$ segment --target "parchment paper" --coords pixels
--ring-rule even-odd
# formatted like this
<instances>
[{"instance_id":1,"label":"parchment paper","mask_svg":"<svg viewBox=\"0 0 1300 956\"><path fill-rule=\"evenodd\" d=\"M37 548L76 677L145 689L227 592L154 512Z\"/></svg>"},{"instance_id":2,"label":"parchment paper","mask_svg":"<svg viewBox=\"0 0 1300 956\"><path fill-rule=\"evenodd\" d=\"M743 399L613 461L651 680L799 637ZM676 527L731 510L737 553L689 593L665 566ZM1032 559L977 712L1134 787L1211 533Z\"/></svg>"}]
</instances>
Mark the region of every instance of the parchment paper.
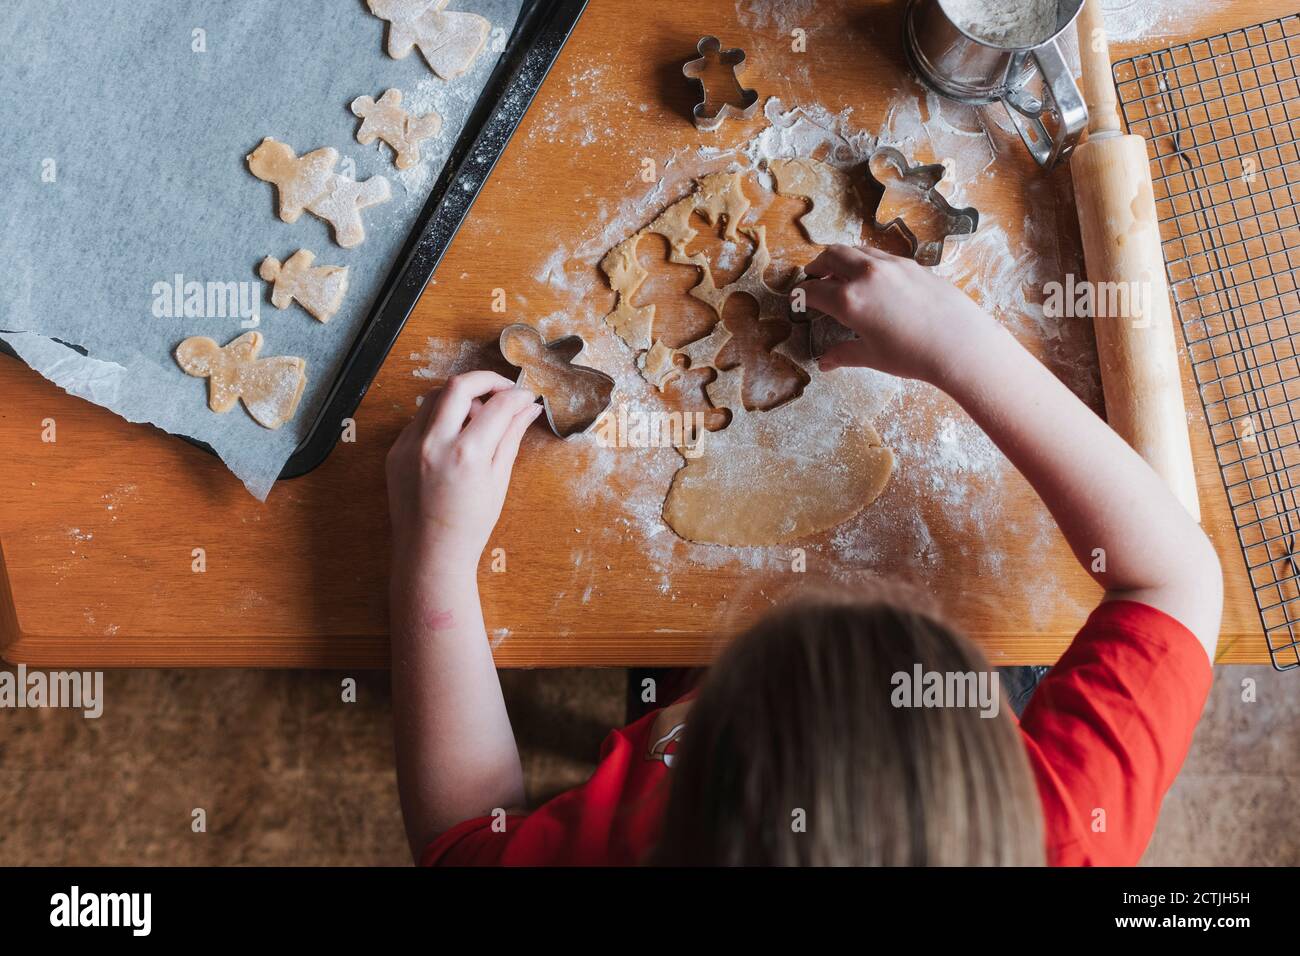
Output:
<instances>
[{"instance_id":1,"label":"parchment paper","mask_svg":"<svg viewBox=\"0 0 1300 956\"><path fill-rule=\"evenodd\" d=\"M263 499L307 430L515 24L522 0L453 0L449 8L479 12L494 25L487 47L467 74L449 82L436 78L417 51L395 61L385 51L387 23L371 15L363 0L190 4L164 0L9 0L0 7L0 151L5 186L0 192L0 335L28 364L62 388L134 420L208 442L254 495ZM241 406L222 416L207 409L207 381L185 375L173 360L174 347L189 335L206 335L224 344L251 327L252 316L159 317L161 290L176 285L191 282L247 282L245 300L265 340L261 355L292 354L307 360L308 385L294 420L273 431L258 426ZM391 201L362 211L367 240L350 250L335 245L328 225L306 213L293 226L278 220L275 188L248 173L245 158L266 135L289 144L299 155L327 145L340 152L339 172L389 178ZM322 326L298 306L277 311L255 271L265 255L284 260L300 247L314 251L318 264L347 265L350 283L342 309ZM421 144L421 164L399 174L386 144L359 146L350 101L364 93L376 98L388 87L398 87L412 113L436 110L445 121L438 139Z\"/></svg>"}]
</instances>

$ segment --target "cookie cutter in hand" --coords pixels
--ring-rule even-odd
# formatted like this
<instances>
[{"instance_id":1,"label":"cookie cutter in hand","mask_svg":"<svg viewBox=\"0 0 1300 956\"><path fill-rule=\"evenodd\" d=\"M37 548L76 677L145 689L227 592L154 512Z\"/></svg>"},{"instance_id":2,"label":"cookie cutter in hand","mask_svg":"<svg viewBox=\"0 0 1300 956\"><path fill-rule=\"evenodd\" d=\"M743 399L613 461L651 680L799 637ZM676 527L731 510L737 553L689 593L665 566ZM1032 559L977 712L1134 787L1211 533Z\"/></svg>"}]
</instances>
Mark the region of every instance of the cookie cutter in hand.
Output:
<instances>
[{"instance_id":1,"label":"cookie cutter in hand","mask_svg":"<svg viewBox=\"0 0 1300 956\"><path fill-rule=\"evenodd\" d=\"M570 352L565 362L582 375L601 380L607 386L604 403L589 416L584 416L570 428L564 430L557 423L550 396L539 388L532 388L540 396L548 425L556 436L564 440L588 432L611 405L616 384L615 379L598 369L574 364L574 360L585 350L585 342L579 335L571 334L548 342L537 329L525 323L514 323L502 329L498 339L498 347L507 363L519 370L515 378L516 385L522 385L528 372L527 367L516 365L507 352L508 340L520 334L526 334L535 338L546 352Z\"/></svg>"},{"instance_id":2,"label":"cookie cutter in hand","mask_svg":"<svg viewBox=\"0 0 1300 956\"><path fill-rule=\"evenodd\" d=\"M701 38L697 44L698 58L687 61L682 68L682 73L696 88L700 101L693 107L692 116L697 129L706 132L716 131L726 119L748 120L752 118L758 109L759 98L757 91L743 86L739 78L746 68L746 53L740 48L721 49L720 40L715 36L709 35ZM734 86L731 91L740 106L726 99L711 116L706 112L709 103L708 94L703 78L712 56L717 57L721 64L731 68L731 76Z\"/></svg>"},{"instance_id":3,"label":"cookie cutter in hand","mask_svg":"<svg viewBox=\"0 0 1300 956\"><path fill-rule=\"evenodd\" d=\"M912 256L920 265L934 267L942 261L945 241L962 239L974 233L978 227L979 213L974 207L954 208L937 188L947 169L940 164L910 166L900 150L888 146L876 148L867 161L867 175L886 193L890 186L875 173L878 159L894 168L903 182L915 188L921 200L936 209L944 222L938 238L921 241L900 216L882 224L873 213L873 224L882 231L896 230L908 242Z\"/></svg>"}]
</instances>

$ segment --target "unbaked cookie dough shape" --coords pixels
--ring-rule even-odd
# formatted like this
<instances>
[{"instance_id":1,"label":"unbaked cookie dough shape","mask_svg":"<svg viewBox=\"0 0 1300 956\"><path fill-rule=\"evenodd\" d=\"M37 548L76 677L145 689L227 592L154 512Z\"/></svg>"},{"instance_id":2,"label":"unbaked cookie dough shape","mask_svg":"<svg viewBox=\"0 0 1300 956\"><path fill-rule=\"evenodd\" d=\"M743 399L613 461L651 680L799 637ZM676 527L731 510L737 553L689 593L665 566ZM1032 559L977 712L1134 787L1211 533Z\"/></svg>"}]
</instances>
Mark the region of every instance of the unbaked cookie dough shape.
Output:
<instances>
[{"instance_id":1,"label":"unbaked cookie dough shape","mask_svg":"<svg viewBox=\"0 0 1300 956\"><path fill-rule=\"evenodd\" d=\"M359 144L368 145L380 138L394 151L394 162L397 169L407 170L420 162L420 142L436 135L441 129L442 119L435 111L414 117L401 106L402 95L399 90L390 87L377 101L369 96L360 96L353 100L350 106L352 112L363 120L355 135Z\"/></svg>"},{"instance_id":2,"label":"unbaked cookie dough shape","mask_svg":"<svg viewBox=\"0 0 1300 956\"><path fill-rule=\"evenodd\" d=\"M388 55L395 59L404 59L414 47L418 47L427 64L441 79L450 80L466 72L485 45L490 29L490 22L477 14L444 10L450 0L367 0L368 7L375 16L389 22L387 44Z\"/></svg>"},{"instance_id":3,"label":"unbaked cookie dough shape","mask_svg":"<svg viewBox=\"0 0 1300 956\"><path fill-rule=\"evenodd\" d=\"M799 223L810 241L819 245L844 244L856 246L861 244L865 220L862 213L859 189L847 172L819 161L802 158L769 161L768 166L774 177L777 194L803 198L809 201L810 209L799 218Z\"/></svg>"},{"instance_id":4,"label":"unbaked cookie dough shape","mask_svg":"<svg viewBox=\"0 0 1300 956\"><path fill-rule=\"evenodd\" d=\"M264 281L273 283L271 302L278 309L287 309L295 301L321 323L328 322L338 310L346 292L348 279L348 267L330 266L313 267L314 254L308 250L300 249L284 263L268 255L261 264L258 273Z\"/></svg>"},{"instance_id":5,"label":"unbaked cookie dough shape","mask_svg":"<svg viewBox=\"0 0 1300 956\"><path fill-rule=\"evenodd\" d=\"M290 224L297 222L304 209L333 226L335 240L341 247L350 248L364 242L365 234L360 210L389 200L391 194L388 180L378 175L361 183L332 171L338 160L338 152L328 146L298 157L288 145L268 137L245 159L253 175L276 186L279 200L279 219Z\"/></svg>"},{"instance_id":6,"label":"unbaked cookie dough shape","mask_svg":"<svg viewBox=\"0 0 1300 956\"><path fill-rule=\"evenodd\" d=\"M637 365L648 382L661 389L685 368L713 368L716 378L705 389L712 406L732 413L728 426L703 436L674 477L664 502L663 518L680 537L700 543L733 546L764 546L788 542L828 530L852 517L881 494L892 472L895 457L851 400L852 389L837 388L815 368L804 339L795 335L773 349L802 369L808 380L802 394L769 410L748 410L741 399L745 367L717 369L718 356L732 336L721 319L727 298L737 292L749 293L759 305L759 320L786 318L788 298L767 286L764 277L771 261L763 225L741 225L750 205L742 186L743 170L701 176L694 192L666 208L647 226L612 249L600 263L616 295L615 308L605 319L628 346L638 352ZM649 275L637 258L638 240L651 231L668 240L670 262L696 265L702 278L689 294L711 305L719 320L709 333L680 348L672 349L653 336L655 304L634 305L632 300ZM823 201L824 213L803 226L822 238L852 228L851 196L835 192L850 187L848 178L822 172L814 166L786 167L781 172L791 189L805 189ZM686 252L697 231L689 223L696 212L712 225L725 224L724 238L734 239L741 230L755 242L749 263L738 280L718 288L706 256Z\"/></svg>"},{"instance_id":7,"label":"unbaked cookie dough shape","mask_svg":"<svg viewBox=\"0 0 1300 956\"><path fill-rule=\"evenodd\" d=\"M295 413L306 384L306 362L299 357L285 356L257 358L264 340L258 331L248 331L222 347L210 338L199 336L187 338L178 345L175 355L178 364L187 374L208 379L209 406L212 411L223 414L228 412L241 400L253 419L268 429L275 429L292 418Z\"/></svg>"}]
</instances>

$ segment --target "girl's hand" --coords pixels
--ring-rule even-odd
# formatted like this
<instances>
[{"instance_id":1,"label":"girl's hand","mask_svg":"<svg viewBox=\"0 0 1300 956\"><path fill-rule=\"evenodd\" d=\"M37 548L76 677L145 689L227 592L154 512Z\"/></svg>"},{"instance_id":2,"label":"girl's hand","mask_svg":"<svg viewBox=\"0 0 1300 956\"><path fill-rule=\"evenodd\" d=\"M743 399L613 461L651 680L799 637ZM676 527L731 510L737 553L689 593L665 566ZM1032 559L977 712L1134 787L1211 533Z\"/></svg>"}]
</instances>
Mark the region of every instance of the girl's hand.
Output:
<instances>
[{"instance_id":1,"label":"girl's hand","mask_svg":"<svg viewBox=\"0 0 1300 956\"><path fill-rule=\"evenodd\" d=\"M535 395L492 371L474 371L453 377L445 387L432 391L391 448L386 463L388 493L395 551L417 547L424 568L473 573L500 514L523 433L543 410Z\"/></svg>"},{"instance_id":2,"label":"girl's hand","mask_svg":"<svg viewBox=\"0 0 1300 956\"><path fill-rule=\"evenodd\" d=\"M920 379L942 386L950 369L1000 325L950 282L910 260L868 247L857 249L841 245L829 246L805 268L811 278L801 284L808 308L825 312L859 335L859 339L831 347L819 361L823 372L843 366L868 366L902 377Z\"/></svg>"}]
</instances>

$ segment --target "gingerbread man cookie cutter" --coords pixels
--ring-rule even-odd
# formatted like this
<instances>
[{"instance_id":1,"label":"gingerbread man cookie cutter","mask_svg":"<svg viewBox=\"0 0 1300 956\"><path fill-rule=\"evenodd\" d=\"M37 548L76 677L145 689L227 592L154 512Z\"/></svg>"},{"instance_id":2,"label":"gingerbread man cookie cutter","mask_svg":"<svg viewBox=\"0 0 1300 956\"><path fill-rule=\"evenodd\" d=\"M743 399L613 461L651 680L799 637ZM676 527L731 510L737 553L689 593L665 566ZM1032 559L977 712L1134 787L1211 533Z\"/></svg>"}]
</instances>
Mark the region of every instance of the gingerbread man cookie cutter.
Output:
<instances>
[{"instance_id":1,"label":"gingerbread man cookie cutter","mask_svg":"<svg viewBox=\"0 0 1300 956\"><path fill-rule=\"evenodd\" d=\"M498 341L499 349L508 363L520 370L515 379L518 386L529 388L540 395L548 424L555 435L566 440L589 430L610 406L616 382L612 377L596 369L574 364L574 360L585 350L585 341L579 335L569 335L549 342L533 327L524 323L515 323L502 329ZM580 387L570 388L557 387L557 379L569 376L571 384L583 383Z\"/></svg>"},{"instance_id":2,"label":"gingerbread man cookie cutter","mask_svg":"<svg viewBox=\"0 0 1300 956\"><path fill-rule=\"evenodd\" d=\"M739 78L746 68L746 53L740 48L722 49L720 41L716 36L709 35L701 38L697 44L698 57L688 61L682 67L683 74L698 91L699 101L692 109L693 122L700 131L709 132L717 130L726 119L748 120L754 116L758 108L759 96L757 91L744 87ZM721 104L711 111L711 96L704 79L713 60L730 69L731 86Z\"/></svg>"},{"instance_id":3,"label":"gingerbread man cookie cutter","mask_svg":"<svg viewBox=\"0 0 1300 956\"><path fill-rule=\"evenodd\" d=\"M885 193L892 187L880 171L883 165L893 168L904 187L912 190L918 200L928 204L938 214L940 225L938 237L921 240L900 215L882 223L879 219L879 204L872 220L875 227L883 231L896 231L907 241L913 259L923 266L933 267L941 262L946 240L959 240L974 233L978 227L979 213L974 207L954 208L937 188L948 170L943 164L910 165L902 152L892 147L884 146L873 151L866 164L868 177Z\"/></svg>"}]
</instances>

